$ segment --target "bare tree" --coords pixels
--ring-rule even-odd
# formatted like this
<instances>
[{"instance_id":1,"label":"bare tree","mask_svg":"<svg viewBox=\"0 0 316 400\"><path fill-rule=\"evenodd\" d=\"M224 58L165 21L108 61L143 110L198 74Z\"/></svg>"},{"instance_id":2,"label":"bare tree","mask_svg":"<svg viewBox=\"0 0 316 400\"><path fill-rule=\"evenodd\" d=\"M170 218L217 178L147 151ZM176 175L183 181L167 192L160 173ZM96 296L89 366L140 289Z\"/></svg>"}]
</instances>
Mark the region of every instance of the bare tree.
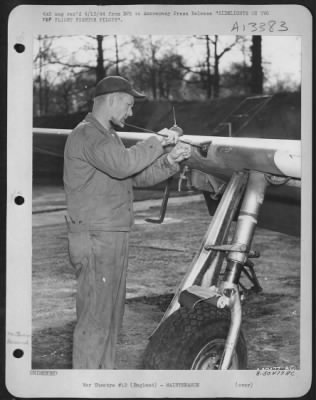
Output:
<instances>
[{"instance_id":1,"label":"bare tree","mask_svg":"<svg viewBox=\"0 0 316 400\"><path fill-rule=\"evenodd\" d=\"M118 44L118 40L117 35L114 35L115 47L115 63L116 75L120 75L119 70L119 66L121 59L120 61L119 55Z\"/></svg>"},{"instance_id":2,"label":"bare tree","mask_svg":"<svg viewBox=\"0 0 316 400\"><path fill-rule=\"evenodd\" d=\"M220 81L219 66L220 60L224 55L226 53L232 49L239 41L240 37L236 36L235 41L231 43L231 44L227 46L221 51L218 50L219 39L218 35L214 35L214 40L212 40L212 43L214 47L214 74L213 83L214 97L217 98L219 97L220 87Z\"/></svg>"},{"instance_id":3,"label":"bare tree","mask_svg":"<svg viewBox=\"0 0 316 400\"><path fill-rule=\"evenodd\" d=\"M212 81L211 73L210 56L211 55L210 48L210 40L209 35L205 35L206 49L206 67L207 75L206 73L207 89L207 98L211 98L212 88L211 89Z\"/></svg>"},{"instance_id":4,"label":"bare tree","mask_svg":"<svg viewBox=\"0 0 316 400\"><path fill-rule=\"evenodd\" d=\"M158 99L167 99L176 98L180 100L184 77L187 73L185 68L183 56L176 54L175 48L170 45L170 39L166 44L161 37L157 38L153 36L138 36L132 38L133 49L132 50L133 62L123 66L122 71L126 77L130 78L138 88L145 92L149 98Z\"/></svg>"},{"instance_id":5,"label":"bare tree","mask_svg":"<svg viewBox=\"0 0 316 400\"><path fill-rule=\"evenodd\" d=\"M37 37L38 43L38 51L33 61L34 65L34 69L37 75L34 78L34 96L37 100L37 106L36 111L39 116L48 112L49 104L49 98L51 87L49 76L49 70L46 68L50 61L55 55L52 49L53 39L47 36L40 35Z\"/></svg>"},{"instance_id":6,"label":"bare tree","mask_svg":"<svg viewBox=\"0 0 316 400\"><path fill-rule=\"evenodd\" d=\"M157 61L156 57L157 45L153 43L152 37L150 34L150 43L149 41L151 56L151 66L150 70L151 74L151 82L153 98L156 99L157 97Z\"/></svg>"},{"instance_id":7,"label":"bare tree","mask_svg":"<svg viewBox=\"0 0 316 400\"><path fill-rule=\"evenodd\" d=\"M107 37L102 35L98 35L95 37L91 37L96 39L97 43L97 54L96 77L96 82L97 82L106 76L108 72L114 67L115 73L116 75L120 75L120 65L126 58L121 58L119 53L118 36L116 35L113 36L114 40L115 60L112 60L107 57L105 62L104 52L105 54L104 38Z\"/></svg>"},{"instance_id":8,"label":"bare tree","mask_svg":"<svg viewBox=\"0 0 316 400\"><path fill-rule=\"evenodd\" d=\"M220 51L220 41L218 35L214 35L214 39L208 35L204 35L202 36L194 36L199 40L205 41L205 60L200 66L198 71L193 69L192 72L200 74L200 79L202 84L206 90L206 96L209 100L212 96L216 98L219 97L220 89L220 76L219 67L221 58L237 44L239 43L240 37L236 36L235 40L230 44L226 46ZM213 47L213 56L212 58L211 44ZM211 64L211 58L214 61Z\"/></svg>"},{"instance_id":9,"label":"bare tree","mask_svg":"<svg viewBox=\"0 0 316 400\"><path fill-rule=\"evenodd\" d=\"M83 37L83 46L78 48L86 52L91 52L92 56L89 61L82 61L78 56L78 49L71 52L67 51L63 53L63 48L58 48L59 39L65 40L65 36L37 36L38 50L34 60L34 113L37 115L44 115L52 112L68 110L71 112L76 110L76 106L81 107L84 100L88 103L95 83L97 82L109 73L114 73L119 76L119 64L125 61L120 56L117 36L113 36L115 47L115 61L113 54L113 45L109 52L110 56L106 56L107 51L105 41L106 36L100 35ZM77 101L69 101L74 93L81 98ZM59 96L59 100L53 102L52 97ZM70 44L72 39L70 36L69 42ZM115 71L110 71L115 67ZM73 85L76 81L77 86Z\"/></svg>"},{"instance_id":10,"label":"bare tree","mask_svg":"<svg viewBox=\"0 0 316 400\"><path fill-rule=\"evenodd\" d=\"M262 66L262 40L261 36L252 36L251 55L251 81L250 85L252 94L263 94L263 84L264 76Z\"/></svg>"},{"instance_id":11,"label":"bare tree","mask_svg":"<svg viewBox=\"0 0 316 400\"><path fill-rule=\"evenodd\" d=\"M183 68L184 62L183 57L172 52L163 55L163 57L159 60L158 65L159 69L158 73L158 77L159 97L162 98L169 99L182 98L181 91L184 78L186 72Z\"/></svg>"},{"instance_id":12,"label":"bare tree","mask_svg":"<svg viewBox=\"0 0 316 400\"><path fill-rule=\"evenodd\" d=\"M96 75L96 82L100 81L101 79L105 77L106 69L105 71L104 60L104 56L103 51L104 53L103 46L103 42L104 36L102 35L98 35L96 36L97 46L97 56Z\"/></svg>"},{"instance_id":13,"label":"bare tree","mask_svg":"<svg viewBox=\"0 0 316 400\"><path fill-rule=\"evenodd\" d=\"M134 79L141 81L143 88L146 83L143 78L147 75L147 79L150 84L150 89L153 99L158 99L158 84L159 64L157 56L157 52L161 45L160 40L156 40L149 34L148 38L140 37L133 37L132 40L133 45L138 54L135 58L139 60L134 62L138 67L138 72L134 67L133 72ZM138 74L143 75L143 77L137 76Z\"/></svg>"},{"instance_id":14,"label":"bare tree","mask_svg":"<svg viewBox=\"0 0 316 400\"><path fill-rule=\"evenodd\" d=\"M96 81L110 74L122 75L133 80L135 84L149 96L154 99L179 99L194 97L199 99L217 97L222 93L222 82L226 87L226 93L228 93L227 83L238 79L236 75L236 68L230 79L229 73L225 71L225 80L220 68L222 59L234 46L243 41L237 36L231 41L227 40L223 41L221 37L217 35L190 36L172 39L161 36L148 35L132 37L124 44L118 35L80 36L75 39L76 47L71 48L73 37L69 37L69 41L64 45L66 37L38 36L39 49L34 61L35 69L34 84L35 112L40 115L55 111L66 112L71 112L88 107ZM261 66L261 48L259 49L256 37L253 37L252 48L244 44L242 49L244 56L244 68L238 67L238 71L243 71L242 84L249 84L248 76L252 76L252 89L258 93L258 89L253 88L254 84L259 82L257 65ZM182 44L196 46L196 42L192 39L199 39L204 47L200 48L201 59L190 63L190 58L185 59L178 51ZM252 64L251 75L245 61L245 48L252 53ZM127 52L123 53L125 45L129 46ZM126 63L126 60L132 58L132 62ZM241 81L237 83L241 88Z\"/></svg>"},{"instance_id":15,"label":"bare tree","mask_svg":"<svg viewBox=\"0 0 316 400\"><path fill-rule=\"evenodd\" d=\"M193 36L197 39L200 40L205 41L205 57L203 62L198 64L197 67L197 71L195 68L191 70L194 73L198 73L201 82L203 87L206 89L206 95L208 99L211 98L212 94L212 82L211 61L210 36L208 35L205 35L201 36Z\"/></svg>"}]
</instances>

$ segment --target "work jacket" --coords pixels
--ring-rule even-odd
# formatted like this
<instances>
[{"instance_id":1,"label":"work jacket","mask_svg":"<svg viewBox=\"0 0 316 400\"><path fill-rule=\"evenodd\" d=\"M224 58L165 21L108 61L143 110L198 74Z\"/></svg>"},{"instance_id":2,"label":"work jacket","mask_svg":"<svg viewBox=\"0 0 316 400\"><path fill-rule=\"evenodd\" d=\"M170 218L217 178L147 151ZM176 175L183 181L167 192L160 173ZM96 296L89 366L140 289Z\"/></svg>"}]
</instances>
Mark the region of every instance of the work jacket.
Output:
<instances>
[{"instance_id":1,"label":"work jacket","mask_svg":"<svg viewBox=\"0 0 316 400\"><path fill-rule=\"evenodd\" d=\"M74 230L129 231L133 223L133 186L150 186L166 179L180 170L178 164L171 165L168 160L159 140L153 136L127 149L113 128L105 129L90 112L86 117L71 133L67 139L64 154L64 185L70 226Z\"/></svg>"}]
</instances>

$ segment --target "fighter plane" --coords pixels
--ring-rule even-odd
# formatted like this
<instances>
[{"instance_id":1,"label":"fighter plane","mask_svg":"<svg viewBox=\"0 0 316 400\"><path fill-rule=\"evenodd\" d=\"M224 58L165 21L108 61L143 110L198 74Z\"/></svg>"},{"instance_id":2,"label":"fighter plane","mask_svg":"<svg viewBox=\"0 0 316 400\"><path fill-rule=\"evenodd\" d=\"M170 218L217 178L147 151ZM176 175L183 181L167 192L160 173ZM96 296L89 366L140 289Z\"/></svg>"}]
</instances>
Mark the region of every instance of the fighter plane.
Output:
<instances>
[{"instance_id":1,"label":"fighter plane","mask_svg":"<svg viewBox=\"0 0 316 400\"><path fill-rule=\"evenodd\" d=\"M257 292L261 291L252 259L260 257L260 249L252 249L252 242L257 225L296 236L300 235L301 144L300 140L289 140L195 135L193 131L191 135L183 135L179 139L192 145L192 153L189 159L182 163L182 171L179 177L179 188L186 186L203 193L212 218L199 250L187 271L162 319L150 338L144 357L144 369L211 369L215 370L240 369L247 369L247 345L242 329L242 295L247 289L241 282L241 277L246 277L252 286L250 290ZM46 154L53 154L62 158L62 149L70 130L33 128L34 150ZM125 145L129 147L150 135L161 134L161 132L132 132L124 131L119 134ZM170 182L167 182L159 218L150 218L149 222L162 223L166 212ZM292 217L291 221L286 218L284 212L288 207L291 211ZM54 140L60 143L52 150L50 146Z\"/></svg>"}]
</instances>

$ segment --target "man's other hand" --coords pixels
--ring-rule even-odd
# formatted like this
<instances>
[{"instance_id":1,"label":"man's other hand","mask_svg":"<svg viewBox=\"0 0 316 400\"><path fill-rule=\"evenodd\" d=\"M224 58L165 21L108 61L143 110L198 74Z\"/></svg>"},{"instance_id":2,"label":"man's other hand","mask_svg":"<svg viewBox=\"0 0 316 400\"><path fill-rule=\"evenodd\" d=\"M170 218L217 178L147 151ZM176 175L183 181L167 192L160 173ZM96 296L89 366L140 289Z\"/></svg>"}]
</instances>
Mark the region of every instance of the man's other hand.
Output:
<instances>
[{"instance_id":1,"label":"man's other hand","mask_svg":"<svg viewBox=\"0 0 316 400\"><path fill-rule=\"evenodd\" d=\"M174 164L174 163L183 161L185 159L189 158L191 154L191 146L188 144L179 141L171 151L169 152L167 157L170 164Z\"/></svg>"},{"instance_id":2,"label":"man's other hand","mask_svg":"<svg viewBox=\"0 0 316 400\"><path fill-rule=\"evenodd\" d=\"M159 139L161 143L162 146L165 147L169 145L173 145L177 143L180 135L179 131L165 128L158 132L158 133L164 136L159 137Z\"/></svg>"}]
</instances>

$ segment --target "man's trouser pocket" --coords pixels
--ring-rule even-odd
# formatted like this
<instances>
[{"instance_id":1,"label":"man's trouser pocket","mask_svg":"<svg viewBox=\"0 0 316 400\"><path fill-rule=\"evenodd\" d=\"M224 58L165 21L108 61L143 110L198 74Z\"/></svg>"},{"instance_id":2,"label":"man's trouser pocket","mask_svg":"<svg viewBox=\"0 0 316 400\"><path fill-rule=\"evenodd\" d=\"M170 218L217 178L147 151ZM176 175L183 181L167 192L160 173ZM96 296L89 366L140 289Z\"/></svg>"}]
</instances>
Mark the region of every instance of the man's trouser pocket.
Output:
<instances>
[{"instance_id":1,"label":"man's trouser pocket","mask_svg":"<svg viewBox=\"0 0 316 400\"><path fill-rule=\"evenodd\" d=\"M91 249L92 245L89 231L83 231L81 232L68 232L69 255L71 263L75 268L77 273L79 273L82 267L87 266L89 262L89 258L91 253Z\"/></svg>"}]
</instances>

